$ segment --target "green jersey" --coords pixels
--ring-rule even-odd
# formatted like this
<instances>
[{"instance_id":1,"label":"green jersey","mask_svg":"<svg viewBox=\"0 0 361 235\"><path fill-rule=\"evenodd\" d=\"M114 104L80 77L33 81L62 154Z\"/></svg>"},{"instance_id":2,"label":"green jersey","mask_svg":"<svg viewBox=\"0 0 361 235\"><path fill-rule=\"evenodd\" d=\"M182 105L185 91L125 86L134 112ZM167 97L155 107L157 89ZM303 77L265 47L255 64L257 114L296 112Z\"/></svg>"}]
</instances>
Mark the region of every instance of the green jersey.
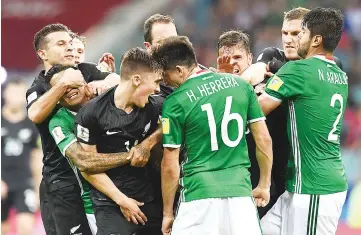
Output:
<instances>
[{"instance_id":1,"label":"green jersey","mask_svg":"<svg viewBox=\"0 0 361 235\"><path fill-rule=\"evenodd\" d=\"M251 196L251 186L249 168L250 164L245 136L247 122L256 122L265 119L258 102L252 86L238 77L233 75L208 72L204 72L192 76L168 97L163 105L162 119L163 131L163 147L178 148L183 144L187 151L185 159L181 166L182 176L180 183L182 187L181 200L188 201L209 198L219 198L230 197Z\"/></svg>"},{"instance_id":2,"label":"green jersey","mask_svg":"<svg viewBox=\"0 0 361 235\"><path fill-rule=\"evenodd\" d=\"M72 144L77 141L77 136L76 138L75 131L74 120L76 113L73 112L63 107L63 108L59 109L57 113L52 117L49 123L49 130L64 157L65 155L66 149ZM71 160L67 158L67 159L75 174L80 186L81 190L81 195L83 202L86 215L87 214L94 214L92 203L90 196L90 187L87 181L81 175L76 167Z\"/></svg>"},{"instance_id":3,"label":"green jersey","mask_svg":"<svg viewBox=\"0 0 361 235\"><path fill-rule=\"evenodd\" d=\"M345 73L336 65L334 61L329 60L322 56L315 56L308 59L289 62L281 68L277 74L271 78L267 84L265 93L273 99L280 101L288 100L288 136L292 149L289 160L286 178L287 181L286 186L287 191L303 194L330 194L347 190L347 182L344 168L341 157L340 146L340 137L341 127L348 96L348 79Z\"/></svg>"}]
</instances>

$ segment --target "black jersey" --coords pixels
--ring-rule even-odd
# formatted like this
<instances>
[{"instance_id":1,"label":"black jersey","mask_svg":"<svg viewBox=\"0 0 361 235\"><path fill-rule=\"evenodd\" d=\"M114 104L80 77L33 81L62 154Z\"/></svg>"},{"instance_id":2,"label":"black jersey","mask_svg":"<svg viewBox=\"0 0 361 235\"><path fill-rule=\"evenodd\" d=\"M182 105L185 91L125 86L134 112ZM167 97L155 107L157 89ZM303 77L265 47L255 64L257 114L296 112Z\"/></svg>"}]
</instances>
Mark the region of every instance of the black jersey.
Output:
<instances>
[{"instance_id":1,"label":"black jersey","mask_svg":"<svg viewBox=\"0 0 361 235\"><path fill-rule=\"evenodd\" d=\"M90 145L96 145L98 153L106 153L127 152L135 145L139 143L153 132L154 132L158 125L161 108L164 98L161 96L151 96L147 105L143 108L134 108L132 112L128 113L116 107L114 101L114 94L117 86L100 96L94 99L87 104L78 112L75 122L78 141ZM105 172L119 189L127 196L142 202L149 202L155 199L152 181L147 168L145 167L133 167L128 164L107 171ZM95 205L115 204L112 201L99 191L92 187L91 197Z\"/></svg>"},{"instance_id":2,"label":"black jersey","mask_svg":"<svg viewBox=\"0 0 361 235\"><path fill-rule=\"evenodd\" d=\"M1 118L1 163L2 179L7 183L10 190L28 187L32 187L32 176L30 168L31 153L37 146L37 142L38 134L32 122L27 118L16 123L8 121L3 115Z\"/></svg>"},{"instance_id":3,"label":"black jersey","mask_svg":"<svg viewBox=\"0 0 361 235\"><path fill-rule=\"evenodd\" d=\"M61 153L54 140L49 132L49 122L53 115L57 112L60 107L58 105L49 116L40 124L35 124L41 137L43 154L43 174L44 178L48 184L59 183L63 186L74 184L78 184L76 178L66 158ZM26 96L28 105L27 106L28 110L33 103L51 88L45 77L45 71L41 71L37 77L36 77L31 86L27 91ZM95 64L89 63L82 63L77 66L82 73L86 82L90 82L103 79L110 74L108 73L102 72L97 69Z\"/></svg>"}]
</instances>

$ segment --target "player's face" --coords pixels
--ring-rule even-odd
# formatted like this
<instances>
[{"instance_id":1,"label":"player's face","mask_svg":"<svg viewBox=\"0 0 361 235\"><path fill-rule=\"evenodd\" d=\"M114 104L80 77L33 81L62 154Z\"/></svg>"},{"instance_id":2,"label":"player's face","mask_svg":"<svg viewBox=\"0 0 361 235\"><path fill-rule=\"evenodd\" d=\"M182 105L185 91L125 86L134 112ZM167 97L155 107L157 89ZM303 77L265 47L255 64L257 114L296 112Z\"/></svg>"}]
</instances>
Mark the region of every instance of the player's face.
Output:
<instances>
[{"instance_id":1,"label":"player's face","mask_svg":"<svg viewBox=\"0 0 361 235\"><path fill-rule=\"evenodd\" d=\"M152 48L153 47L159 44L159 43L162 39L167 38L172 36L176 36L178 35L177 33L176 26L172 23L154 23L152 27L152 33L151 31L152 37L152 42L149 43L145 42L144 44L148 52L150 52Z\"/></svg>"},{"instance_id":2,"label":"player's face","mask_svg":"<svg viewBox=\"0 0 361 235\"><path fill-rule=\"evenodd\" d=\"M71 109L75 108L74 107L83 105L87 100L88 99L86 96L85 91L85 87L86 83L82 74L79 70L75 70L71 68L70 68L66 70L62 76L63 77L64 77L68 76L77 81L80 81L84 83L84 86L77 88L69 88L63 96L59 101L62 106ZM54 86L61 78L59 79L51 79L50 84L52 86Z\"/></svg>"},{"instance_id":3,"label":"player's face","mask_svg":"<svg viewBox=\"0 0 361 235\"><path fill-rule=\"evenodd\" d=\"M236 74L240 75L251 65L252 61L252 53L247 52L247 51L241 43L234 46L228 47L224 46L219 49L219 56L227 56L225 55L231 56L230 64L231 63L232 64L236 62L233 73Z\"/></svg>"},{"instance_id":4,"label":"player's face","mask_svg":"<svg viewBox=\"0 0 361 235\"><path fill-rule=\"evenodd\" d=\"M139 76L139 82L137 81L134 82L137 88L133 94L134 99L133 97L134 104L138 107L143 108L148 102L149 96L160 92L160 88L161 76L159 73L148 72L144 72L136 76Z\"/></svg>"},{"instance_id":5,"label":"player's face","mask_svg":"<svg viewBox=\"0 0 361 235\"><path fill-rule=\"evenodd\" d=\"M78 38L74 38L73 40L73 44L75 57L75 62L76 64L83 63L85 60L85 46Z\"/></svg>"},{"instance_id":6,"label":"player's face","mask_svg":"<svg viewBox=\"0 0 361 235\"><path fill-rule=\"evenodd\" d=\"M309 29L305 27L302 27L301 31L298 36L299 37L298 46L297 52L298 54L301 58L306 58L307 54L308 55L311 45L311 37Z\"/></svg>"},{"instance_id":7,"label":"player's face","mask_svg":"<svg viewBox=\"0 0 361 235\"><path fill-rule=\"evenodd\" d=\"M46 40L47 42L43 49L40 49L38 52L39 56L47 63L51 65L59 64L66 65L74 65L74 49L72 43L72 39L69 34L70 33L64 32L54 32L46 36Z\"/></svg>"},{"instance_id":8,"label":"player's face","mask_svg":"<svg viewBox=\"0 0 361 235\"><path fill-rule=\"evenodd\" d=\"M25 108L26 104L26 100L24 95L26 94L27 87L25 84L21 83L22 84L16 84L12 83L7 85L4 91L4 100L5 104L12 108L16 109Z\"/></svg>"},{"instance_id":9,"label":"player's face","mask_svg":"<svg viewBox=\"0 0 361 235\"><path fill-rule=\"evenodd\" d=\"M286 58L290 60L296 60L300 59L299 55L297 53L298 33L299 34L301 30L301 24L302 20L300 19L298 20L289 20L291 21L285 20L283 23L282 30L282 39L283 47L285 54Z\"/></svg>"}]
</instances>

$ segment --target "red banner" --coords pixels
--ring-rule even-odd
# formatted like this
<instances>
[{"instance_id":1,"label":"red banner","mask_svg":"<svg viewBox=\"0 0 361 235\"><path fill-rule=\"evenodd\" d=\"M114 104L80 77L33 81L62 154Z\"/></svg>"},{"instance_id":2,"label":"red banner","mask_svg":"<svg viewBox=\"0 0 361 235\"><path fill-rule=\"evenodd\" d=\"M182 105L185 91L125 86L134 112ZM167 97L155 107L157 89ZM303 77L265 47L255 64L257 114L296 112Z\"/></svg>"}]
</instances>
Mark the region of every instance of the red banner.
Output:
<instances>
[{"instance_id":1,"label":"red banner","mask_svg":"<svg viewBox=\"0 0 361 235\"><path fill-rule=\"evenodd\" d=\"M93 25L101 21L109 12L111 8L127 1L125 0L2 0L2 20L1 25L2 41L1 45L2 57L2 65L7 69L11 69L30 70L35 68L39 64L33 46L33 38L35 33L41 29L45 25L58 22L66 25L75 32L83 33Z\"/></svg>"}]
</instances>

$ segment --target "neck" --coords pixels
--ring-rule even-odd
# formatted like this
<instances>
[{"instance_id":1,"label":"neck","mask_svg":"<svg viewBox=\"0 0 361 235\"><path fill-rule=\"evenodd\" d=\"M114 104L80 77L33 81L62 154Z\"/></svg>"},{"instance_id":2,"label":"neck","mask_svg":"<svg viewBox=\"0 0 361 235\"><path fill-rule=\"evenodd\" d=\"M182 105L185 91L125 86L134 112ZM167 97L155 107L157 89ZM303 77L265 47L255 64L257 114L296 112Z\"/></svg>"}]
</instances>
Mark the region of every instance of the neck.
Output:
<instances>
[{"instance_id":1,"label":"neck","mask_svg":"<svg viewBox=\"0 0 361 235\"><path fill-rule=\"evenodd\" d=\"M23 120L26 118L26 114L25 109L19 108L14 108L7 105L6 105L2 108L2 113L3 115L8 121L13 122L18 122Z\"/></svg>"},{"instance_id":2,"label":"neck","mask_svg":"<svg viewBox=\"0 0 361 235\"><path fill-rule=\"evenodd\" d=\"M51 69L52 65L48 64L50 63L45 62L44 61L43 66L44 64L45 74Z\"/></svg>"},{"instance_id":3,"label":"neck","mask_svg":"<svg viewBox=\"0 0 361 235\"><path fill-rule=\"evenodd\" d=\"M180 85L182 84L193 75L194 75L198 73L204 69L200 68L198 64L194 67L190 68L189 73L185 78Z\"/></svg>"},{"instance_id":4,"label":"neck","mask_svg":"<svg viewBox=\"0 0 361 235\"><path fill-rule=\"evenodd\" d=\"M114 96L114 103L116 107L123 110L128 113L132 111L134 105L132 101L131 101L134 90L134 89L130 80L128 81L121 81L115 91Z\"/></svg>"},{"instance_id":5,"label":"neck","mask_svg":"<svg viewBox=\"0 0 361 235\"><path fill-rule=\"evenodd\" d=\"M313 48L315 49L311 49L306 56L305 59L309 58L316 55L320 55L324 56L328 58L329 57L333 57L333 53L327 51L322 48Z\"/></svg>"}]
</instances>

